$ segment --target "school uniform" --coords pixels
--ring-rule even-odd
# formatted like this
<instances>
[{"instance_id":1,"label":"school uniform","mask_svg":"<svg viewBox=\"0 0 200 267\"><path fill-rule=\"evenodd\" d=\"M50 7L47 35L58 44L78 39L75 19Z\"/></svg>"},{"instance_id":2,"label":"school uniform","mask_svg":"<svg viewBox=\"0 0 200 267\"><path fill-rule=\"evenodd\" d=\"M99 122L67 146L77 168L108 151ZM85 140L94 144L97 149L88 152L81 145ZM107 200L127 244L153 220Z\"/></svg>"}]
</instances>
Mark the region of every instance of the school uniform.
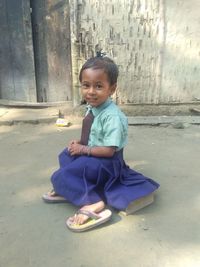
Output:
<instances>
[{"instance_id":1,"label":"school uniform","mask_svg":"<svg viewBox=\"0 0 200 267\"><path fill-rule=\"evenodd\" d=\"M117 147L115 154L110 158L89 156L85 155L77 156L71 156L66 148L64 149L59 156L60 168L52 175L51 179L55 192L77 206L82 206L95 203L102 200L109 205L119 210L124 209L128 206L130 202L154 192L159 186L155 181L129 168L126 164L123 158L123 149L127 142L128 126L128 122L125 115L111 99L109 99L98 107L89 107L87 112L91 111L94 116L94 120L91 129L88 142L88 146L112 146Z\"/></svg>"}]
</instances>

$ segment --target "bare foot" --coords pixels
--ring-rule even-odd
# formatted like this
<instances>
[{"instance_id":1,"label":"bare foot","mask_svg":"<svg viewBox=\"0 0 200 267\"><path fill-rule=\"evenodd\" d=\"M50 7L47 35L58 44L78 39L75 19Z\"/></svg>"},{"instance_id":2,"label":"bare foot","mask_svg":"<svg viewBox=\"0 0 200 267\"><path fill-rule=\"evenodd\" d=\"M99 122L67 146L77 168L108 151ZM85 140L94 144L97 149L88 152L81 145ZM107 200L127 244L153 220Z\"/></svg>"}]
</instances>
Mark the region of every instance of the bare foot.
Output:
<instances>
[{"instance_id":1,"label":"bare foot","mask_svg":"<svg viewBox=\"0 0 200 267\"><path fill-rule=\"evenodd\" d=\"M89 205L86 205L81 208L81 210L85 210L98 213L99 212L103 210L105 206L105 203L103 201L99 201L99 202ZM76 215L76 213L74 216L70 218L71 220L74 224L78 224L80 225L84 223L88 220L89 217L86 215L80 214Z\"/></svg>"}]
</instances>

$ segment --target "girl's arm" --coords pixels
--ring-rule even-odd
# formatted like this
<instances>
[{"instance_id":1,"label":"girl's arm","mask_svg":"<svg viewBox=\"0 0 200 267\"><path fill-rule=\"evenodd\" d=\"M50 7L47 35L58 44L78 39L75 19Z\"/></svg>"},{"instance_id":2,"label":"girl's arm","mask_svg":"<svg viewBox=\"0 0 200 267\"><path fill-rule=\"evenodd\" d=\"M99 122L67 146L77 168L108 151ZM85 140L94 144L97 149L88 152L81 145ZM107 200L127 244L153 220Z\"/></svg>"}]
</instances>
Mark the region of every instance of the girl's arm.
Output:
<instances>
[{"instance_id":1,"label":"girl's arm","mask_svg":"<svg viewBox=\"0 0 200 267\"><path fill-rule=\"evenodd\" d=\"M108 147L103 146L99 147L88 147L87 150L89 150L89 154L92 156L101 157L112 157L114 154L116 150L116 147Z\"/></svg>"},{"instance_id":2,"label":"girl's arm","mask_svg":"<svg viewBox=\"0 0 200 267\"><path fill-rule=\"evenodd\" d=\"M114 154L116 150L116 147L107 147L103 146L97 147L93 147L85 146L77 143L73 143L75 144L71 144L68 148L68 152L69 150L70 155L74 156L75 155L85 155L99 157L112 157Z\"/></svg>"}]
</instances>

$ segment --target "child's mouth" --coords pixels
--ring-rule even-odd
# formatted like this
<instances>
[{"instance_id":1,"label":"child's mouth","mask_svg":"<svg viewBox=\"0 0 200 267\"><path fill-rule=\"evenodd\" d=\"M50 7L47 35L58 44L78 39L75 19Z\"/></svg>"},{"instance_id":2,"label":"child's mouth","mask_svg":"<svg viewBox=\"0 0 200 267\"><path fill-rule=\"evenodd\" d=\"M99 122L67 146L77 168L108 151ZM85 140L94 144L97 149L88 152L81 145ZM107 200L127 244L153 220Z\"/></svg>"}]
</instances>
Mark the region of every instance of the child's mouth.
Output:
<instances>
[{"instance_id":1,"label":"child's mouth","mask_svg":"<svg viewBox=\"0 0 200 267\"><path fill-rule=\"evenodd\" d=\"M87 98L87 102L92 102L97 101L97 98Z\"/></svg>"}]
</instances>

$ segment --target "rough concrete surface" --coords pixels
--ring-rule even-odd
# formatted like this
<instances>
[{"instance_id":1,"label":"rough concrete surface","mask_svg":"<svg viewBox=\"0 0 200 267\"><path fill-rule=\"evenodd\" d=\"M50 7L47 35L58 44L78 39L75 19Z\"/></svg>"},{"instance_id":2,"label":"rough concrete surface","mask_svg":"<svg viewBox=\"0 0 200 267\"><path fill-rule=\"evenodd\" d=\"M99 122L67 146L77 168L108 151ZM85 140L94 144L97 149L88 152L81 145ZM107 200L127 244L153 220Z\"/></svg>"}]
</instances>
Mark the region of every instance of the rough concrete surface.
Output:
<instances>
[{"instance_id":1,"label":"rough concrete surface","mask_svg":"<svg viewBox=\"0 0 200 267\"><path fill-rule=\"evenodd\" d=\"M52 267L56 266L63 267L94 267L98 266L111 267L125 266L132 267L200 267L200 182L199 176L200 170L199 158L200 152L200 127L195 124L183 129L178 129L171 127L129 126L129 140L125 152L125 159L130 166L159 182L161 186L156 195L155 203L129 216L123 216L113 209L113 219L104 226L82 233L74 233L68 230L65 224L66 218L74 213L78 209L70 204L45 204L41 199L41 195L51 188L49 177L58 166L57 155L68 143L72 138L79 137L80 124L65 128L59 128L52 124L16 124L18 125L0 127L0 149L1 153L0 162L1 199L0 204L0 267Z\"/></svg>"}]
</instances>

